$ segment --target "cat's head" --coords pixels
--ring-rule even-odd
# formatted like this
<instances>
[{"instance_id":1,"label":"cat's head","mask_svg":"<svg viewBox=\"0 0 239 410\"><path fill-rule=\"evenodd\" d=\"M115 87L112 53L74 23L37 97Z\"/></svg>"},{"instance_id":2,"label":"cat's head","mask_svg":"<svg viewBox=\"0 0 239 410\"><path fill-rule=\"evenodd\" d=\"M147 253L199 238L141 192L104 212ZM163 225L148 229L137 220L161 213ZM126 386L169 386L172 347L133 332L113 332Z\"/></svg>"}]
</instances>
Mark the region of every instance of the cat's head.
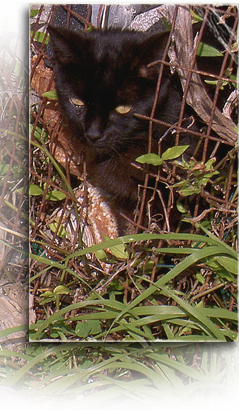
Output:
<instances>
[{"instance_id":1,"label":"cat's head","mask_svg":"<svg viewBox=\"0 0 239 410\"><path fill-rule=\"evenodd\" d=\"M84 32L75 32L61 28L48 27L53 47L56 66L56 87L60 105L64 115L69 122L75 135L83 145L89 148L98 155L112 155L137 146L144 141L146 145L149 122L138 118L134 114L150 116L153 105L160 64L148 67L151 62L162 59L168 37L167 33L150 36L143 33L116 30ZM170 80L170 72L166 66L159 96L158 106L163 106L168 93L168 87Z\"/></svg>"}]
</instances>

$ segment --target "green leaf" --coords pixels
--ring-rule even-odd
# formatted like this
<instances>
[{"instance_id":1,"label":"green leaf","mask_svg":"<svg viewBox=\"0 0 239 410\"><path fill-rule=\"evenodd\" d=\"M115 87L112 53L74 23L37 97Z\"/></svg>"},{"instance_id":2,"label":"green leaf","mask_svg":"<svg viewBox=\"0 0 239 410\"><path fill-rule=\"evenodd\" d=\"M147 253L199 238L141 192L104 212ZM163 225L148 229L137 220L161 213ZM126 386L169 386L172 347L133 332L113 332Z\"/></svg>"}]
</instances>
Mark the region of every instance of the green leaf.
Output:
<instances>
[{"instance_id":1,"label":"green leaf","mask_svg":"<svg viewBox=\"0 0 239 410\"><path fill-rule=\"evenodd\" d=\"M112 246L110 249L111 253L116 257L120 259L126 259L130 256L129 255L128 251L125 250L125 245L123 244L118 244L120 245Z\"/></svg>"},{"instance_id":2,"label":"green leaf","mask_svg":"<svg viewBox=\"0 0 239 410\"><path fill-rule=\"evenodd\" d=\"M158 166L162 164L163 162L159 155L153 153L150 153L143 155L136 158L136 161L143 164L148 163L146 164L151 164L155 166Z\"/></svg>"},{"instance_id":3,"label":"green leaf","mask_svg":"<svg viewBox=\"0 0 239 410\"><path fill-rule=\"evenodd\" d=\"M195 23L203 21L203 18L198 15L191 9L190 8L190 12L193 18L192 23L192 24L196 24Z\"/></svg>"},{"instance_id":4,"label":"green leaf","mask_svg":"<svg viewBox=\"0 0 239 410\"><path fill-rule=\"evenodd\" d=\"M48 35L46 36L47 35L43 32L36 32L34 36L34 39L39 42L42 43L45 37L46 35L45 43L46 44L50 43L49 42L49 37ZM31 32L31 36L33 34L32 30Z\"/></svg>"},{"instance_id":5,"label":"green leaf","mask_svg":"<svg viewBox=\"0 0 239 410\"><path fill-rule=\"evenodd\" d=\"M211 85L215 85L216 86L218 82L218 80L204 80L205 83Z\"/></svg>"},{"instance_id":6,"label":"green leaf","mask_svg":"<svg viewBox=\"0 0 239 410\"><path fill-rule=\"evenodd\" d=\"M70 289L67 287L63 285L59 285L52 291L55 293L59 295L63 295L68 294L70 293Z\"/></svg>"},{"instance_id":7,"label":"green leaf","mask_svg":"<svg viewBox=\"0 0 239 410\"><path fill-rule=\"evenodd\" d=\"M200 41L199 46L197 51L197 55L201 57L219 57L223 56L223 54L213 47L201 42Z\"/></svg>"},{"instance_id":8,"label":"green leaf","mask_svg":"<svg viewBox=\"0 0 239 410\"><path fill-rule=\"evenodd\" d=\"M181 195L184 196L189 196L194 194L198 194L200 193L200 189L196 187L194 188L183 188L179 190Z\"/></svg>"},{"instance_id":9,"label":"green leaf","mask_svg":"<svg viewBox=\"0 0 239 410\"><path fill-rule=\"evenodd\" d=\"M234 75L230 75L230 79L233 80L233 84L234 82L236 83L232 85L236 86L237 82L237 77Z\"/></svg>"},{"instance_id":10,"label":"green leaf","mask_svg":"<svg viewBox=\"0 0 239 410\"><path fill-rule=\"evenodd\" d=\"M42 293L41 296L44 297L49 297L53 296L53 292L51 291L46 291Z\"/></svg>"},{"instance_id":11,"label":"green leaf","mask_svg":"<svg viewBox=\"0 0 239 410\"><path fill-rule=\"evenodd\" d=\"M100 321L98 320L93 320L89 321L91 322L91 332L89 332L93 335L95 335L101 333L102 330Z\"/></svg>"},{"instance_id":12,"label":"green leaf","mask_svg":"<svg viewBox=\"0 0 239 410\"><path fill-rule=\"evenodd\" d=\"M238 275L238 264L236 260L232 258L224 256L219 256L215 257L216 261L223 267L228 271L234 274L234 275Z\"/></svg>"},{"instance_id":13,"label":"green leaf","mask_svg":"<svg viewBox=\"0 0 239 410\"><path fill-rule=\"evenodd\" d=\"M106 254L104 250L99 250L95 252L95 254L96 258L100 260L101 261L105 261L106 259Z\"/></svg>"},{"instance_id":14,"label":"green leaf","mask_svg":"<svg viewBox=\"0 0 239 410\"><path fill-rule=\"evenodd\" d=\"M61 238L66 236L67 235L67 231L65 229L61 224L57 232L57 236L61 237ZM54 223L50 223L49 226L52 232L55 233L59 224L57 223L59 222L52 222Z\"/></svg>"},{"instance_id":15,"label":"green leaf","mask_svg":"<svg viewBox=\"0 0 239 410\"><path fill-rule=\"evenodd\" d=\"M226 264L228 262L224 262L220 263L217 259L217 257L212 257L214 258L210 258L206 261L206 265L215 273L222 279L226 279L227 281L231 282L235 281L235 276L231 273L229 269L224 267L222 263ZM222 256L220 256L219 261L221 257Z\"/></svg>"},{"instance_id":16,"label":"green leaf","mask_svg":"<svg viewBox=\"0 0 239 410\"><path fill-rule=\"evenodd\" d=\"M91 330L91 325L90 321L84 321L86 322L81 322L77 323L75 330L76 334L80 337L82 338L86 338L89 334Z\"/></svg>"},{"instance_id":17,"label":"green leaf","mask_svg":"<svg viewBox=\"0 0 239 410\"><path fill-rule=\"evenodd\" d=\"M165 160L171 160L177 158L183 154L187 149L190 146L188 145L183 145L179 146L175 146L167 149L162 155L162 159Z\"/></svg>"},{"instance_id":18,"label":"green leaf","mask_svg":"<svg viewBox=\"0 0 239 410\"><path fill-rule=\"evenodd\" d=\"M42 97L47 97L49 99L54 100L58 100L58 98L56 90L53 90L45 92L42 94Z\"/></svg>"},{"instance_id":19,"label":"green leaf","mask_svg":"<svg viewBox=\"0 0 239 410\"><path fill-rule=\"evenodd\" d=\"M29 188L29 193L30 195L35 196L42 195L43 193L43 191L41 187L35 184L31 184Z\"/></svg>"},{"instance_id":20,"label":"green leaf","mask_svg":"<svg viewBox=\"0 0 239 410\"><path fill-rule=\"evenodd\" d=\"M38 9L34 9L30 10L30 18L32 18L38 15L38 14L40 10Z\"/></svg>"},{"instance_id":21,"label":"green leaf","mask_svg":"<svg viewBox=\"0 0 239 410\"><path fill-rule=\"evenodd\" d=\"M177 201L176 205L179 212L182 213L187 213L187 209L181 202Z\"/></svg>"},{"instance_id":22,"label":"green leaf","mask_svg":"<svg viewBox=\"0 0 239 410\"><path fill-rule=\"evenodd\" d=\"M196 273L196 277L199 282L203 284L205 283L205 279L202 275L201 273Z\"/></svg>"},{"instance_id":23,"label":"green leaf","mask_svg":"<svg viewBox=\"0 0 239 410\"><path fill-rule=\"evenodd\" d=\"M215 158L212 158L208 160L205 164L205 169L208 170L213 170L213 164L214 164L216 160Z\"/></svg>"},{"instance_id":24,"label":"green leaf","mask_svg":"<svg viewBox=\"0 0 239 410\"><path fill-rule=\"evenodd\" d=\"M0 164L0 174L1 176L5 176L9 168L9 164L5 164L4 163Z\"/></svg>"},{"instance_id":25,"label":"green leaf","mask_svg":"<svg viewBox=\"0 0 239 410\"><path fill-rule=\"evenodd\" d=\"M63 192L55 190L52 191L46 194L46 198L47 200L56 201L62 200L66 198L66 194L63 193Z\"/></svg>"},{"instance_id":26,"label":"green leaf","mask_svg":"<svg viewBox=\"0 0 239 410\"><path fill-rule=\"evenodd\" d=\"M42 140L46 142L47 140L48 135L44 130L37 126L35 129L34 133L34 137L36 140L41 142ZM31 123L30 125L30 130L31 134L33 130L33 126Z\"/></svg>"}]
</instances>

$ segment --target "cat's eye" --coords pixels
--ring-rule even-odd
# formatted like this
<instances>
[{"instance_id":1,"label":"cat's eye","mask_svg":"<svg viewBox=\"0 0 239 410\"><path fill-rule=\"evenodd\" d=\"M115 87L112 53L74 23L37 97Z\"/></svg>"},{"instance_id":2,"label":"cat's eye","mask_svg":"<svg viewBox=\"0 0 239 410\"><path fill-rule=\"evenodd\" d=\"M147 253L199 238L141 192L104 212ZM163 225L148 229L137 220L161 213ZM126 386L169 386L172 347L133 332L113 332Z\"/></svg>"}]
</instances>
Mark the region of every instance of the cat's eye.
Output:
<instances>
[{"instance_id":1,"label":"cat's eye","mask_svg":"<svg viewBox=\"0 0 239 410\"><path fill-rule=\"evenodd\" d=\"M126 114L130 112L132 108L131 106L127 105L121 105L119 106L118 106L115 108L116 112L123 115L124 114Z\"/></svg>"},{"instance_id":2,"label":"cat's eye","mask_svg":"<svg viewBox=\"0 0 239 410\"><path fill-rule=\"evenodd\" d=\"M81 99L72 97L71 99L70 99L73 104L77 107L81 107L84 106L84 103Z\"/></svg>"}]
</instances>

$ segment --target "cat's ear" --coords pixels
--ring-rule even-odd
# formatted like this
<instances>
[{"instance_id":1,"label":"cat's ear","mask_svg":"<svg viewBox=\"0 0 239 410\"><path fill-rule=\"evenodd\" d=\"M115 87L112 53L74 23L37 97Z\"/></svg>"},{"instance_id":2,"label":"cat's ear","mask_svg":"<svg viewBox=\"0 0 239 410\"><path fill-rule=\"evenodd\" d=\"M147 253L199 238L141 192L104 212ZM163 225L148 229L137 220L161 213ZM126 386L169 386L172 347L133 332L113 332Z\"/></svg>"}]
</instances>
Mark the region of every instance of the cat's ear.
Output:
<instances>
[{"instance_id":1,"label":"cat's ear","mask_svg":"<svg viewBox=\"0 0 239 410\"><path fill-rule=\"evenodd\" d=\"M134 64L137 66L138 74L140 77L152 79L158 77L160 62L159 64L148 67L149 64L154 62L158 60L162 60L164 53L168 41L169 33L167 32L154 35L144 40L140 46L140 52ZM170 75L170 71L169 67L165 65L164 68L164 75Z\"/></svg>"},{"instance_id":2,"label":"cat's ear","mask_svg":"<svg viewBox=\"0 0 239 410\"><path fill-rule=\"evenodd\" d=\"M57 28L50 25L49 24L48 29L53 49L55 58L58 63L63 65L68 64L75 61L76 57L75 51L76 45L79 51L79 44L81 41L82 45L85 41L84 35L85 34L71 31L64 28ZM82 50L85 48L82 46Z\"/></svg>"}]
</instances>

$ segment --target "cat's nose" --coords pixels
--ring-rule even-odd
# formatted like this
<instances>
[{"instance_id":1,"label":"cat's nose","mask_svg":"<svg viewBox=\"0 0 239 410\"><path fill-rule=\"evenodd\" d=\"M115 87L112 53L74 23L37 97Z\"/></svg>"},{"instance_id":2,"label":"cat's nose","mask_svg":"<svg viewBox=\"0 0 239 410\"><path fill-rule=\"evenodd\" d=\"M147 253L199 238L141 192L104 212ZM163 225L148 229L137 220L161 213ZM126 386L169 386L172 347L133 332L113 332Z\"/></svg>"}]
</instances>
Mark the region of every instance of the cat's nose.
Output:
<instances>
[{"instance_id":1,"label":"cat's nose","mask_svg":"<svg viewBox=\"0 0 239 410\"><path fill-rule=\"evenodd\" d=\"M96 121L92 122L86 131L86 137L90 140L95 141L101 138L102 134L102 127L100 121Z\"/></svg>"},{"instance_id":2,"label":"cat's nose","mask_svg":"<svg viewBox=\"0 0 239 410\"><path fill-rule=\"evenodd\" d=\"M101 133L97 132L98 131L94 131L90 130L92 131L88 131L86 134L87 139L94 141L95 141L101 138Z\"/></svg>"}]
</instances>

